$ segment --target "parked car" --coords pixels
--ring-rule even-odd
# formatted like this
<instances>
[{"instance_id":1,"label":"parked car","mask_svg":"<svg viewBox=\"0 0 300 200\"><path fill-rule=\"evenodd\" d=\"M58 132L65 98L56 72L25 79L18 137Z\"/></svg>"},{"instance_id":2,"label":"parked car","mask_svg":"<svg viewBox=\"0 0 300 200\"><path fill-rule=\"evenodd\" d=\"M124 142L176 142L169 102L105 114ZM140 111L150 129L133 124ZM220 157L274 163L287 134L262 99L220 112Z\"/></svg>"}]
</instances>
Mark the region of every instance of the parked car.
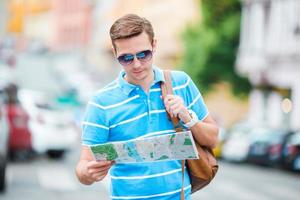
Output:
<instances>
[{"instance_id":1,"label":"parked car","mask_svg":"<svg viewBox=\"0 0 300 200\"><path fill-rule=\"evenodd\" d=\"M29 114L29 127L32 134L32 143L33 149L36 153L40 154L47 153L49 157L56 158L61 158L66 151L71 149L77 143L78 139L78 134L74 119L72 113L59 108L50 100L53 99L45 93L36 91L28 90L20 90L19 94L19 98L24 108Z\"/></svg>"},{"instance_id":2,"label":"parked car","mask_svg":"<svg viewBox=\"0 0 300 200\"><path fill-rule=\"evenodd\" d=\"M26 159L30 157L31 152L32 148L31 143L31 134L29 130L28 123L28 119L29 119L28 115L25 111L21 106L20 104L7 104L6 107L8 120L10 128L9 141L9 147L10 157L13 159Z\"/></svg>"},{"instance_id":3,"label":"parked car","mask_svg":"<svg viewBox=\"0 0 300 200\"><path fill-rule=\"evenodd\" d=\"M9 131L8 120L7 122L5 107L2 101L1 94L0 95L0 193L4 191L5 190L6 176L6 166L8 154L8 145Z\"/></svg>"},{"instance_id":4,"label":"parked car","mask_svg":"<svg viewBox=\"0 0 300 200\"><path fill-rule=\"evenodd\" d=\"M31 143L31 134L28 127L28 121L29 117L27 113L19 102L18 95L17 97L18 89L15 84L8 84L4 89L5 94L4 107L5 105L6 114L9 126L9 154L12 159L26 159L30 157L32 148Z\"/></svg>"},{"instance_id":5,"label":"parked car","mask_svg":"<svg viewBox=\"0 0 300 200\"><path fill-rule=\"evenodd\" d=\"M245 121L237 124L230 128L228 132L228 137L222 148L222 158L228 161L239 162L243 162L247 160L250 145L249 134L250 130L254 127L254 125L250 123Z\"/></svg>"},{"instance_id":6,"label":"parked car","mask_svg":"<svg viewBox=\"0 0 300 200\"><path fill-rule=\"evenodd\" d=\"M295 171L299 171L300 173L300 131L297 131L297 132L289 134L283 147L282 156L282 161L283 167Z\"/></svg>"},{"instance_id":7,"label":"parked car","mask_svg":"<svg viewBox=\"0 0 300 200\"><path fill-rule=\"evenodd\" d=\"M266 127L262 127L252 130L250 133L250 147L248 155L248 161L254 163L263 165L272 166L279 165L281 160L282 145L284 141L287 134L287 131L283 130L277 130Z\"/></svg>"}]
</instances>

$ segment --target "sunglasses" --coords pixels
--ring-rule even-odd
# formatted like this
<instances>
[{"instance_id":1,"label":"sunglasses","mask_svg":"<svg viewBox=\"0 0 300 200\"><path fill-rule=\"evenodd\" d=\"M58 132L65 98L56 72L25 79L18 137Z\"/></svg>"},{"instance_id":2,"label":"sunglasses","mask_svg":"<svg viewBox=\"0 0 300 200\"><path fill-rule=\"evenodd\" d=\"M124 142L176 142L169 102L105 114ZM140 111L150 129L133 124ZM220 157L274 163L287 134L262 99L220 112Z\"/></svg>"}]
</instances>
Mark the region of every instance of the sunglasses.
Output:
<instances>
[{"instance_id":1,"label":"sunglasses","mask_svg":"<svg viewBox=\"0 0 300 200\"><path fill-rule=\"evenodd\" d=\"M129 65L134 61L134 57L136 57L140 62L144 62L149 61L152 57L152 51L150 50L145 50L140 52L139 52L134 55L135 54L126 54L120 55L117 59L121 65L125 66Z\"/></svg>"}]
</instances>

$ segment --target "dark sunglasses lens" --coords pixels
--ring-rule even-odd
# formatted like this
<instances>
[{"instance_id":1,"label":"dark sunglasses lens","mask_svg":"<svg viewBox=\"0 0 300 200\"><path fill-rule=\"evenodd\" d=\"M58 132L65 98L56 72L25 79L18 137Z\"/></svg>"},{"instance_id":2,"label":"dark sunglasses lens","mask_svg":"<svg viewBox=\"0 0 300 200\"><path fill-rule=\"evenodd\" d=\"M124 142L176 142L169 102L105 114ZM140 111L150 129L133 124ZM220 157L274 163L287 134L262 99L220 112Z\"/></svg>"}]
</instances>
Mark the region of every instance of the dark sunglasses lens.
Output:
<instances>
[{"instance_id":1,"label":"dark sunglasses lens","mask_svg":"<svg viewBox=\"0 0 300 200\"><path fill-rule=\"evenodd\" d=\"M134 59L134 55L130 54L124 54L126 55L122 55L118 57L118 62L119 60L120 64L125 65L129 65Z\"/></svg>"},{"instance_id":2,"label":"dark sunglasses lens","mask_svg":"<svg viewBox=\"0 0 300 200\"><path fill-rule=\"evenodd\" d=\"M141 52L140 52L136 54L137 59L142 60L149 60L152 56L152 51L148 50L146 50Z\"/></svg>"}]
</instances>

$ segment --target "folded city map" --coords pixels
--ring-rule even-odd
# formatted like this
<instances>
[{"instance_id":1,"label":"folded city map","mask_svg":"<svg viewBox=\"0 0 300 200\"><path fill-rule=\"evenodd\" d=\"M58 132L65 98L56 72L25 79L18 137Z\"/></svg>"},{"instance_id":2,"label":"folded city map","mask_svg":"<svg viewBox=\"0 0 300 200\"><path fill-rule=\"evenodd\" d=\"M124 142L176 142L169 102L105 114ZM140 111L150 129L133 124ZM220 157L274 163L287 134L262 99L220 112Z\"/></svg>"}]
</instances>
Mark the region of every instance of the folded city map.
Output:
<instances>
[{"instance_id":1,"label":"folded city map","mask_svg":"<svg viewBox=\"0 0 300 200\"><path fill-rule=\"evenodd\" d=\"M197 159L199 158L193 137L190 131L184 131L171 134L163 135L147 138L142 138L133 140L116 142L105 143L103 144L91 145L90 148L96 160L112 160L118 163L127 163L148 162L163 161L174 160Z\"/></svg>"}]
</instances>

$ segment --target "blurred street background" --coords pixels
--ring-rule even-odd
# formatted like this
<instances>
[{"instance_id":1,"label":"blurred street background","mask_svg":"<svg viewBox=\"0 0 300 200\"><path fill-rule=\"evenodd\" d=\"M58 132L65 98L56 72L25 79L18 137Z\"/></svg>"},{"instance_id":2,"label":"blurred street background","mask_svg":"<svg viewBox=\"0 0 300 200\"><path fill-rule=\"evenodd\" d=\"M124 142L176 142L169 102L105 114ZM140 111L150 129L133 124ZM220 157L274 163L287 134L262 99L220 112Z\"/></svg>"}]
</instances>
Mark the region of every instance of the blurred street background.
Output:
<instances>
[{"instance_id":1,"label":"blurred street background","mask_svg":"<svg viewBox=\"0 0 300 200\"><path fill-rule=\"evenodd\" d=\"M214 151L219 160L220 169L212 183L204 189L192 195L192 199L267 200L296 200L300 198L300 29L300 0L167 0L161 1L145 0L0 0L0 200L39 199L50 200L109 199L109 176L103 181L90 186L81 185L75 175L75 167L79 157L81 131L80 125L85 106L92 94L117 77L121 66L116 62L112 53L109 35L109 28L116 19L127 13L135 13L145 17L152 22L158 43L154 63L164 69L183 70L190 75L203 95L210 112L220 126L219 143Z\"/></svg>"}]
</instances>

